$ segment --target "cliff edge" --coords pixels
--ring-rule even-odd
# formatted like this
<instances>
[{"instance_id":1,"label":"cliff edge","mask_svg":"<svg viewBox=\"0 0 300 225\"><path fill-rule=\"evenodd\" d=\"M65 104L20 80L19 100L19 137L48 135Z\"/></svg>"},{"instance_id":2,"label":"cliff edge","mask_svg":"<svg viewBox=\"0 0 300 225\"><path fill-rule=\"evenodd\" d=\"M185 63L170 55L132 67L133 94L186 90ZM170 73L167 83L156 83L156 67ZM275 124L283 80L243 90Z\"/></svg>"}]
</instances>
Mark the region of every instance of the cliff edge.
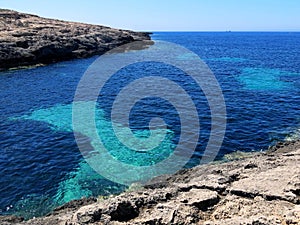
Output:
<instances>
[{"instance_id":1,"label":"cliff edge","mask_svg":"<svg viewBox=\"0 0 300 225\"><path fill-rule=\"evenodd\" d=\"M109 27L72 22L68 22L59 20L43 18L35 15L27 14L5 9L0 9L0 70L4 70L10 68L40 64L47 64L60 61L72 59L89 57L93 55L102 54L118 46L135 41L141 41L150 40L149 33L143 32L135 32L127 30L114 29Z\"/></svg>"}]
</instances>

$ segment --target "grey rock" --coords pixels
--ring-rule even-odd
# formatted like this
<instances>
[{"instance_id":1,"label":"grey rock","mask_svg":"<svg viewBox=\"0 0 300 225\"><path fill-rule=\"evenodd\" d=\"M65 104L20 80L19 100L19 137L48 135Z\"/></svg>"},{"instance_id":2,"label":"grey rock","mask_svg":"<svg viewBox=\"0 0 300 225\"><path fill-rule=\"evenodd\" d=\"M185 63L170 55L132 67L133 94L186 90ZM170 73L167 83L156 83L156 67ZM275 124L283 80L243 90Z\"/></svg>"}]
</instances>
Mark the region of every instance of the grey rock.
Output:
<instances>
[{"instance_id":1,"label":"grey rock","mask_svg":"<svg viewBox=\"0 0 300 225\"><path fill-rule=\"evenodd\" d=\"M300 204L299 200L300 180L299 164L300 160L300 148L292 148L286 145L289 151L282 149L278 152L264 153L253 153L252 156L229 162L203 165L187 170L183 170L172 176L162 176L154 179L146 185L107 199L88 199L71 202L57 209L52 213L44 217L36 218L26 221L4 217L0 217L0 224L41 225L58 225L111 224L121 225L130 224L181 224L185 225L192 224L221 225L264 225L277 224L300 225Z\"/></svg>"},{"instance_id":2,"label":"grey rock","mask_svg":"<svg viewBox=\"0 0 300 225\"><path fill-rule=\"evenodd\" d=\"M98 25L94 25L43 18L38 16L18 12L10 10L0 9L0 70L18 67L40 64L46 64L71 59L89 57L95 55L100 55L116 47L136 41L144 41L144 47L151 44L149 33L143 32L136 32L125 30L115 29Z\"/></svg>"},{"instance_id":3,"label":"grey rock","mask_svg":"<svg viewBox=\"0 0 300 225\"><path fill-rule=\"evenodd\" d=\"M23 221L25 220L21 217L13 216L0 216L0 224L3 225L18 224L22 222Z\"/></svg>"},{"instance_id":4,"label":"grey rock","mask_svg":"<svg viewBox=\"0 0 300 225\"><path fill-rule=\"evenodd\" d=\"M209 189L196 189L194 188L187 192L181 192L178 196L179 201L188 205L194 206L203 211L206 211L211 207L215 205L219 202L219 197L217 192L208 190Z\"/></svg>"}]
</instances>

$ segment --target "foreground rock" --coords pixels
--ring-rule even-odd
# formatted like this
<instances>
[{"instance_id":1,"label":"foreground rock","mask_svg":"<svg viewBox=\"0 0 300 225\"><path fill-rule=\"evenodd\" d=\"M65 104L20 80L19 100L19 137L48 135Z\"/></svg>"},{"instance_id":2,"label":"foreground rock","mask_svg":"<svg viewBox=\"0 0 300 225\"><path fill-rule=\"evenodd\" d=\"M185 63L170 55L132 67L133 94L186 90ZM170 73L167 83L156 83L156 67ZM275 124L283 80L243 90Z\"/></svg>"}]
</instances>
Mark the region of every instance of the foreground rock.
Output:
<instances>
[{"instance_id":1,"label":"foreground rock","mask_svg":"<svg viewBox=\"0 0 300 225\"><path fill-rule=\"evenodd\" d=\"M40 64L46 64L70 59L88 57L97 54L101 54L115 47L138 40L150 40L149 33L135 32L125 30L113 29L108 27L102 26L71 22L42 18L35 15L20 13L15 11L0 9L0 70L16 67Z\"/></svg>"},{"instance_id":2,"label":"foreground rock","mask_svg":"<svg viewBox=\"0 0 300 225\"><path fill-rule=\"evenodd\" d=\"M170 177L159 177L138 191L127 192L120 195L106 199L95 199L75 201L57 209L51 214L45 217L21 222L19 218L10 217L2 218L2 224L42 225L66 225L101 224L194 224L217 225L243 224L248 225L263 225L274 224L295 225L300 224L300 143L296 142L287 146L283 145L268 153L257 153L239 160L218 164L199 166L189 170L184 170Z\"/></svg>"}]
</instances>

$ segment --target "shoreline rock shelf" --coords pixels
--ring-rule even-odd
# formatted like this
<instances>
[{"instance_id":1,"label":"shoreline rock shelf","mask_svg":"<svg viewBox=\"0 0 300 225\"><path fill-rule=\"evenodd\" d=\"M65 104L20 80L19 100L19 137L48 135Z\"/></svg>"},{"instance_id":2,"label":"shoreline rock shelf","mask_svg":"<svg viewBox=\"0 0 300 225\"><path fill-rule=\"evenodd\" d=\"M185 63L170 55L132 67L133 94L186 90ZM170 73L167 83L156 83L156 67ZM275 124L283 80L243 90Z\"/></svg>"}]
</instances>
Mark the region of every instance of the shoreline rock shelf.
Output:
<instances>
[{"instance_id":1,"label":"shoreline rock shelf","mask_svg":"<svg viewBox=\"0 0 300 225\"><path fill-rule=\"evenodd\" d=\"M190 169L179 171L176 175L158 177L142 188L105 199L98 199L92 198L73 201L55 210L47 216L26 221L13 216L7 217L0 217L0 224L5 225L9 224L30 225L49 225L118 224L188 224L223 225L254 224L267 225L271 224L300 225L300 142L293 142L289 144L279 145L268 152L248 154L241 159L224 163L203 165Z\"/></svg>"},{"instance_id":2,"label":"shoreline rock shelf","mask_svg":"<svg viewBox=\"0 0 300 225\"><path fill-rule=\"evenodd\" d=\"M217 225L255 224L266 225L271 224L300 225L300 141L289 143L280 143L269 151L264 153L254 153L238 160L223 163L203 165L190 169L180 171L175 175L158 177L139 189L105 199L95 198L76 200L59 207L46 216L25 221L21 218L14 216L0 216L0 225L14 224L23 225L69 225L98 224L194 224ZM38 16L0 9L0 70L5 70L10 68L52 63L65 60L88 57L93 55L102 54L118 46L136 41L151 41L148 33L109 28L109 27L42 18Z\"/></svg>"},{"instance_id":3,"label":"shoreline rock shelf","mask_svg":"<svg viewBox=\"0 0 300 225\"><path fill-rule=\"evenodd\" d=\"M53 19L48 19L37 16L4 9L0 9L0 70L4 70L17 67L28 66L40 64L47 64L67 60L79 58L84 58L99 54L100 55L118 46L136 41L145 41L150 40L150 34L146 32L135 32L127 30L115 29L108 27L74 22L70 22Z\"/></svg>"}]
</instances>

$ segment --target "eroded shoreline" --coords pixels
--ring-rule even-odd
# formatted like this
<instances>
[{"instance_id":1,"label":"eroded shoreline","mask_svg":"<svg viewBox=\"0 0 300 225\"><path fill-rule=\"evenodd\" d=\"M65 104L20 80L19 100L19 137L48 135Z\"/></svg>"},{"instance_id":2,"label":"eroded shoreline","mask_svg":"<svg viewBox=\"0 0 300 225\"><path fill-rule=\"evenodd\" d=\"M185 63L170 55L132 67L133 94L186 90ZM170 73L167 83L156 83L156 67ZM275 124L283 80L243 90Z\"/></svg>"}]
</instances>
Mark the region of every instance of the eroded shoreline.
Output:
<instances>
[{"instance_id":1,"label":"eroded shoreline","mask_svg":"<svg viewBox=\"0 0 300 225\"><path fill-rule=\"evenodd\" d=\"M150 33L144 32L137 32L126 30L116 29L104 26L87 24L75 22L71 22L44 18L34 15L22 13L10 10L0 9L0 71L12 68L17 68L42 64L46 64L80 58L86 58L95 55L100 55L116 47L136 41L150 41Z\"/></svg>"},{"instance_id":2,"label":"eroded shoreline","mask_svg":"<svg viewBox=\"0 0 300 225\"><path fill-rule=\"evenodd\" d=\"M73 201L56 209L47 216L26 221L15 216L0 217L1 224L39 225L66 224L70 225L85 224L204 224L208 225L215 224L300 224L300 141L281 143L266 152L258 152L241 159L219 164L203 165L180 171L176 174L171 176L165 176L157 178L147 185L134 191L129 191L107 199L93 198Z\"/></svg>"}]
</instances>

